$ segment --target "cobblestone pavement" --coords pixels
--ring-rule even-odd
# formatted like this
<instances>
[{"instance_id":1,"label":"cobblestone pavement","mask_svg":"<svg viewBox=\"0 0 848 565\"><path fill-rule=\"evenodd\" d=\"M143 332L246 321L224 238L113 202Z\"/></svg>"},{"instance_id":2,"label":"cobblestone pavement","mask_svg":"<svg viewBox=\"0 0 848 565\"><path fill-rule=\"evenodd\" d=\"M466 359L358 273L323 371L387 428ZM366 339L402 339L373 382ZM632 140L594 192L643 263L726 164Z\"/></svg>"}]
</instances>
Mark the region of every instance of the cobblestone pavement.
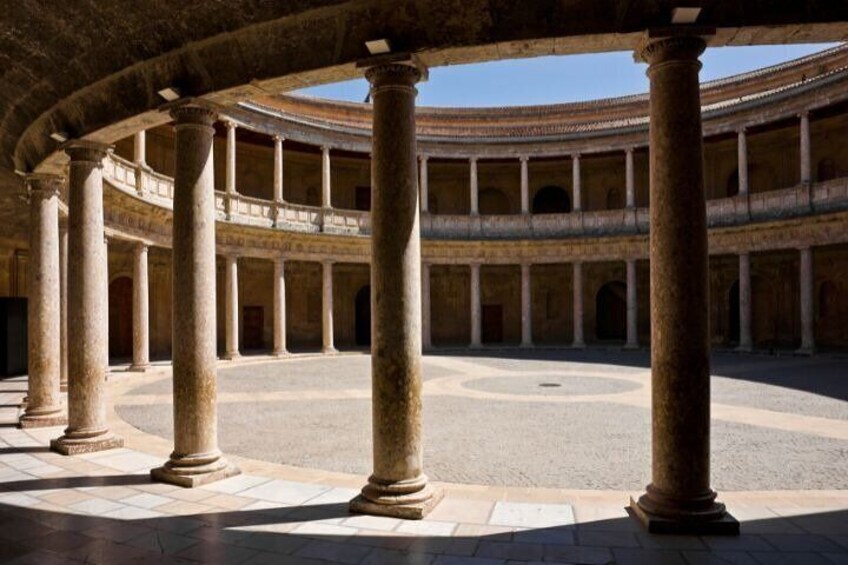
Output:
<instances>
[{"instance_id":1,"label":"cobblestone pavement","mask_svg":"<svg viewBox=\"0 0 848 565\"><path fill-rule=\"evenodd\" d=\"M644 352L490 352L474 356L425 356L425 467L432 479L453 483L531 487L632 490L642 488L650 479L650 427L648 355ZM848 489L848 378L848 361L841 359L723 355L714 358L712 446L713 485L722 490ZM220 370L219 416L221 445L224 451L276 463L362 475L370 472L370 363L366 354L243 365ZM162 378L132 389L118 401L119 416L149 434L171 438L170 379Z\"/></svg>"},{"instance_id":2,"label":"cobblestone pavement","mask_svg":"<svg viewBox=\"0 0 848 565\"><path fill-rule=\"evenodd\" d=\"M148 471L166 459L172 447L170 440L140 431L110 411L110 427L126 439L127 448L70 457L48 452L48 441L62 433L61 428L15 429L26 387L25 379L0 380L0 562L25 564L82 563L230 563L489 565L528 563L699 565L719 563L831 565L848 561L848 492L834 485L817 490L724 490L719 496L741 523L742 535L732 538L701 536L658 536L645 533L624 509L629 496L642 490L573 490L441 483L447 496L426 519L418 522L348 514L347 502L365 482L366 475L298 468L228 454L244 474L192 490L151 482ZM546 453L553 466L569 460L568 455L594 445L607 456L631 460L627 467L647 466L646 449L640 445L631 453L616 456L586 433L592 425L605 429L611 438L644 418L644 366L619 364L615 378L602 363L572 358L568 367L546 360L524 360L517 363L480 358L430 357L426 395L429 443L446 445L447 452L483 453L479 443L503 441L502 450L524 448L485 429L513 416L512 430L532 430L535 444L525 449ZM340 411L347 428L368 429L366 356L328 359L222 363L222 432L235 427L228 418L249 417L258 424L276 410L283 426L310 427L309 410L290 412L305 405L328 415ZM845 443L844 414L834 405L833 419L811 418L800 411L778 413L717 403L715 427L754 428L762 437L750 436L750 430L726 433L741 442L723 447L737 455L784 433ZM152 374L111 373L109 391L124 410L167 416L170 367L161 366ZM820 395L844 403L837 386L810 393L811 382L819 373L811 359L774 363L774 359L728 361L741 372L787 375L786 366L797 373L799 384L776 396L784 407ZM265 454L293 451L296 445L282 446L290 428L269 426L233 436L265 436ZM347 385L316 390L310 373L334 370ZM560 411L585 420L576 435L570 421L554 429ZM345 427L331 422L315 436L320 444ZM536 410L528 423L514 410L523 404ZM609 389L602 379L640 385ZM249 392L248 384L265 380L264 392ZM510 389L508 372L526 370ZM458 426L431 426L438 421L460 421ZM796 450L791 458L806 459L810 455ZM357 450L369 452L367 436ZM550 382L561 382L563 387L537 387ZM607 459L604 466L618 466L618 460ZM742 464L735 474L753 471ZM527 472L526 464L511 469Z\"/></svg>"}]
</instances>

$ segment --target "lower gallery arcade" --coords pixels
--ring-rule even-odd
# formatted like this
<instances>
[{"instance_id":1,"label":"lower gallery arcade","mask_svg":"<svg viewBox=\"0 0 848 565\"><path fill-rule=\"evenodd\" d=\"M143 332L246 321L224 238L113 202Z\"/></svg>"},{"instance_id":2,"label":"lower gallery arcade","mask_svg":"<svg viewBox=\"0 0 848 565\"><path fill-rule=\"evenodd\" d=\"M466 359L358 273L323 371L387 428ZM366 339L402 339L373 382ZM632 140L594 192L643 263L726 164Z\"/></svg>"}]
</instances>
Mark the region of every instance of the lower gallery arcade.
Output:
<instances>
[{"instance_id":1,"label":"lower gallery arcade","mask_svg":"<svg viewBox=\"0 0 848 565\"><path fill-rule=\"evenodd\" d=\"M155 212L163 225L146 231L136 218L156 203L120 190L109 145L74 139L63 148L70 160L67 175L28 175L31 227L27 256L6 250L12 257L6 279L9 289L25 285L30 303L30 390L22 426L55 425L67 418L67 429L50 446L66 456L114 448L124 442L106 426L106 376L109 362L130 362L130 370L145 371L153 360L173 359L174 449L169 460L151 472L156 480L193 488L239 473L217 446L216 362L260 351L282 356L290 352L372 348L373 474L351 505L352 512L420 519L438 504L443 494L428 481L422 447L421 350L472 347L650 347L652 356L652 482L630 508L651 531L737 534L740 529L710 486L710 347L807 353L847 346L848 262L844 210L834 206L844 182L811 177L808 118L800 135L800 183L790 189L793 204L806 197L805 211L754 222L757 212L748 192L747 165L736 172L738 187L726 200L746 213L723 226L707 208L699 68L705 40L692 36L653 38L640 53L651 81L647 135L650 190L648 206L637 211L634 191L626 191L628 232L583 232L574 238L428 238L439 215L421 212L425 182L416 131L415 85L427 71L416 59L401 57L362 65L371 86L372 112L368 234L286 232L277 228L282 208L282 156L274 170L273 237L264 226L238 224L239 206L252 201L235 193L235 128L229 127L225 192L217 192L213 151L220 108L199 99L182 99L166 107L175 127L172 201ZM332 216L328 149L323 151L322 208L312 211L327 227ZM475 222L485 193L478 190L476 158L470 160L469 217ZM580 152L574 151L572 198L581 203ZM578 208L561 217L587 231L587 216ZM525 159L521 161L522 213L529 214ZM809 203L817 189L829 191L821 214ZM59 400L62 387L69 393L66 416ZM638 229L640 213L648 218L652 229ZM139 179L151 172L138 165Z\"/></svg>"}]
</instances>

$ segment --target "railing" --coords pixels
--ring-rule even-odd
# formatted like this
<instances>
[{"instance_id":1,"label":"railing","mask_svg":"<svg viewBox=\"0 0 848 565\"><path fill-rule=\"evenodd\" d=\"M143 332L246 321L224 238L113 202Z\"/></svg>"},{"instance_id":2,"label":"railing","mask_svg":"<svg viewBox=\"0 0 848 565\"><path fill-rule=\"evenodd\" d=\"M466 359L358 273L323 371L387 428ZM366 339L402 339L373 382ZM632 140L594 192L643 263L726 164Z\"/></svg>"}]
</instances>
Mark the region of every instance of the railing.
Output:
<instances>
[{"instance_id":1,"label":"railing","mask_svg":"<svg viewBox=\"0 0 848 565\"><path fill-rule=\"evenodd\" d=\"M440 215L422 214L421 233L426 238L452 240L543 239L648 233L649 213L647 207L561 214L487 215ZM370 234L370 214L366 212L309 206L268 200L216 191L216 208L219 221L291 231L364 236ZM848 209L848 177L809 185L707 201L706 206L708 225L713 228ZM173 208L173 179L132 163L118 156L112 155L104 161L104 178L118 189L166 208Z\"/></svg>"}]
</instances>

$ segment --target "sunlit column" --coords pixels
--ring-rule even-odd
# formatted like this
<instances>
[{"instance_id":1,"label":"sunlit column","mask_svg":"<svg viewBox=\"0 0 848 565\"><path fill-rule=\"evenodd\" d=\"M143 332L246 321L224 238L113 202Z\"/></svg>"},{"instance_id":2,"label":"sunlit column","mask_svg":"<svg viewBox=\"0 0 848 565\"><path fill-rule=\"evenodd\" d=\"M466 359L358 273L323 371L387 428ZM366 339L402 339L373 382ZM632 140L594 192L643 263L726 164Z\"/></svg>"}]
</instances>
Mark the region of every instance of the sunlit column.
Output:
<instances>
[{"instance_id":1,"label":"sunlit column","mask_svg":"<svg viewBox=\"0 0 848 565\"><path fill-rule=\"evenodd\" d=\"M738 167L738 193L740 196L749 194L749 175L748 160L747 137L746 132L744 128L740 128L737 133Z\"/></svg>"},{"instance_id":2,"label":"sunlit column","mask_svg":"<svg viewBox=\"0 0 848 565\"><path fill-rule=\"evenodd\" d=\"M322 207L327 208L332 208L331 193L331 171L330 146L322 146Z\"/></svg>"},{"instance_id":3,"label":"sunlit column","mask_svg":"<svg viewBox=\"0 0 848 565\"><path fill-rule=\"evenodd\" d=\"M227 255L225 258L225 316L226 326L225 353L224 358L230 360L238 359L240 357L239 346L239 309L238 286L238 257L234 255Z\"/></svg>"},{"instance_id":4,"label":"sunlit column","mask_svg":"<svg viewBox=\"0 0 848 565\"><path fill-rule=\"evenodd\" d=\"M473 157L469 159L470 173L470 215L479 215L478 197L479 193L478 188L478 173L477 158Z\"/></svg>"},{"instance_id":5,"label":"sunlit column","mask_svg":"<svg viewBox=\"0 0 848 565\"><path fill-rule=\"evenodd\" d=\"M520 167L521 175L520 179L521 199L521 213L525 214L529 213L529 182L528 157L523 155L520 159Z\"/></svg>"},{"instance_id":6,"label":"sunlit column","mask_svg":"<svg viewBox=\"0 0 848 565\"><path fill-rule=\"evenodd\" d=\"M334 345L333 278L333 261L324 261L322 264L323 293L322 298L322 340L323 344L322 349L324 353L335 353L336 349Z\"/></svg>"},{"instance_id":7,"label":"sunlit column","mask_svg":"<svg viewBox=\"0 0 848 565\"><path fill-rule=\"evenodd\" d=\"M273 198L276 203L280 203L284 202L284 173L283 146L284 137L277 135L273 136L274 146L274 165L273 188Z\"/></svg>"},{"instance_id":8,"label":"sunlit column","mask_svg":"<svg viewBox=\"0 0 848 565\"><path fill-rule=\"evenodd\" d=\"M573 201L573 209L576 213L582 210L581 181L581 167L580 163L581 157L579 153L575 153L572 157L572 169Z\"/></svg>"},{"instance_id":9,"label":"sunlit column","mask_svg":"<svg viewBox=\"0 0 848 565\"><path fill-rule=\"evenodd\" d=\"M228 120L224 121L227 130L226 159L225 190L227 194L232 195L236 193L236 130L237 126L235 122Z\"/></svg>"},{"instance_id":10,"label":"sunlit column","mask_svg":"<svg viewBox=\"0 0 848 565\"><path fill-rule=\"evenodd\" d=\"M429 213L428 204L428 193L429 189L428 184L428 161L429 157L426 155L419 155L419 178L420 208L422 213Z\"/></svg>"},{"instance_id":11,"label":"sunlit column","mask_svg":"<svg viewBox=\"0 0 848 565\"><path fill-rule=\"evenodd\" d=\"M809 116L808 112L804 112L800 114L800 178L802 184L808 184L812 181L811 168L811 148L810 129Z\"/></svg>"},{"instance_id":12,"label":"sunlit column","mask_svg":"<svg viewBox=\"0 0 848 565\"><path fill-rule=\"evenodd\" d=\"M133 303L133 360L130 370L135 371L144 371L150 368L149 345L149 295L148 272L148 245L141 243L135 245L134 254Z\"/></svg>"}]
</instances>

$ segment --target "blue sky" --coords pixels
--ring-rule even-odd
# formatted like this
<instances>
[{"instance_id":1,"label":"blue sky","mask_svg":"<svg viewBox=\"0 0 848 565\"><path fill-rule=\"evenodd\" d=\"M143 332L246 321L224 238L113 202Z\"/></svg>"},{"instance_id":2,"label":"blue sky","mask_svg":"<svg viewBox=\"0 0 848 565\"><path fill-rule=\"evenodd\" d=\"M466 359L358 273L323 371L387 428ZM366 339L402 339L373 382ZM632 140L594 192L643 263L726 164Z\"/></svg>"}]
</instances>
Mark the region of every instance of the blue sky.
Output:
<instances>
[{"instance_id":1,"label":"blue sky","mask_svg":"<svg viewBox=\"0 0 848 565\"><path fill-rule=\"evenodd\" d=\"M552 57L545 57L436 68L431 69L429 82L419 85L418 106L440 106L473 107L545 104L587 100L647 92L646 65L634 63L632 51L611 53ZM771 65L819 51L836 44L812 45L736 47L710 48L703 57L702 81L712 80ZM333 99L361 102L365 99L368 88L365 79L302 89L299 93Z\"/></svg>"}]
</instances>

